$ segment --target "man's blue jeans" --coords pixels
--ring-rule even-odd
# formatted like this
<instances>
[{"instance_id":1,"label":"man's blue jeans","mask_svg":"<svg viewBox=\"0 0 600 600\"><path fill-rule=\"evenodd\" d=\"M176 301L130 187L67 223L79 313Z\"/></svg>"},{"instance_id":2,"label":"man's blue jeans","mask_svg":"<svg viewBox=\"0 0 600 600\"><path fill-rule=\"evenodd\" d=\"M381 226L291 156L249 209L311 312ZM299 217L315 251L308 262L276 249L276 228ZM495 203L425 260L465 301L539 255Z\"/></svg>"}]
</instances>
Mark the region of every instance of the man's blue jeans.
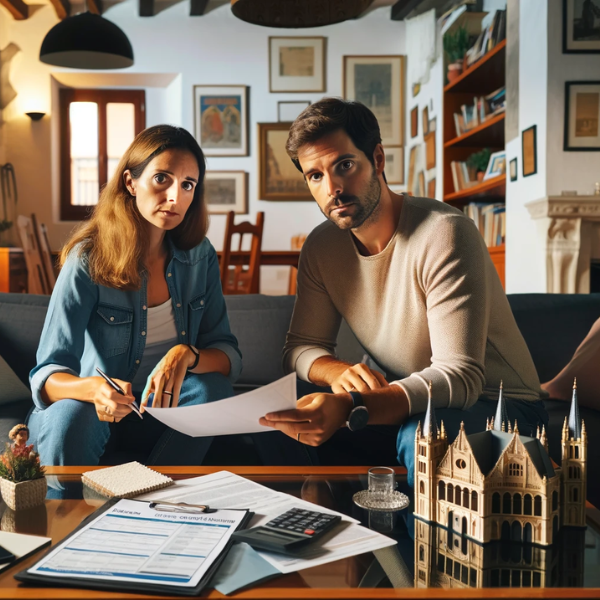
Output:
<instances>
[{"instance_id":1,"label":"man's blue jeans","mask_svg":"<svg viewBox=\"0 0 600 600\"><path fill-rule=\"evenodd\" d=\"M129 440L129 446L135 446L144 434L151 437L151 453L145 464L152 465L198 465L202 463L212 441L212 437L193 438L165 427L145 412L143 422L137 415L131 414L119 423L109 424L98 419L94 404L70 399L66 399L54 403L42 410L36 408L29 414L30 443L34 443L44 465L98 465L112 435L119 435L120 429L137 439ZM217 373L200 374L188 374L183 382L179 405L186 406L201 404L233 396L233 389L227 377Z\"/></svg>"}]
</instances>

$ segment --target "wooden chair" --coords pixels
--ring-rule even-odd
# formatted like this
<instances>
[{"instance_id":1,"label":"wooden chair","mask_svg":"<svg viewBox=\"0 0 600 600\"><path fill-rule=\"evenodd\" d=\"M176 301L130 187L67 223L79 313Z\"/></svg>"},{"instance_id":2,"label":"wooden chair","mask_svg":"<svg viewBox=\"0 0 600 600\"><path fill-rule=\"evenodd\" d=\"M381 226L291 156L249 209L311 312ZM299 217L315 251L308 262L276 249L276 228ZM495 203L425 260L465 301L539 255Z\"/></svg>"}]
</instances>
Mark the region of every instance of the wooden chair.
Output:
<instances>
[{"instance_id":1,"label":"wooden chair","mask_svg":"<svg viewBox=\"0 0 600 600\"><path fill-rule=\"evenodd\" d=\"M297 268L293 267L290 267L290 271L288 285L288 295L295 295L297 290ZM307 234L298 234L300 235L293 236L291 242L291 250L301 250L302 247L307 237Z\"/></svg>"},{"instance_id":2,"label":"wooden chair","mask_svg":"<svg viewBox=\"0 0 600 600\"><path fill-rule=\"evenodd\" d=\"M51 291L46 280L42 256L39 246L32 219L20 214L17 218L17 227L21 241L21 245L23 249L28 272L28 292L34 294L50 294Z\"/></svg>"},{"instance_id":3,"label":"wooden chair","mask_svg":"<svg viewBox=\"0 0 600 600\"><path fill-rule=\"evenodd\" d=\"M32 213L31 218L35 234L36 234L37 242L41 257L48 291L51 294L56 283L56 275L54 270L52 254L48 238L47 229L44 223L38 223L34 213Z\"/></svg>"},{"instance_id":4,"label":"wooden chair","mask_svg":"<svg viewBox=\"0 0 600 600\"><path fill-rule=\"evenodd\" d=\"M264 212L258 212L256 225L246 221L236 225L234 222L235 212L229 211L227 218L223 250L220 265L221 281L224 294L246 294L259 293L260 256L264 224ZM241 252L245 234L252 235L249 264L247 268L243 264L231 265L232 252ZM235 234L239 234L239 242L236 250L232 250L232 239Z\"/></svg>"}]
</instances>

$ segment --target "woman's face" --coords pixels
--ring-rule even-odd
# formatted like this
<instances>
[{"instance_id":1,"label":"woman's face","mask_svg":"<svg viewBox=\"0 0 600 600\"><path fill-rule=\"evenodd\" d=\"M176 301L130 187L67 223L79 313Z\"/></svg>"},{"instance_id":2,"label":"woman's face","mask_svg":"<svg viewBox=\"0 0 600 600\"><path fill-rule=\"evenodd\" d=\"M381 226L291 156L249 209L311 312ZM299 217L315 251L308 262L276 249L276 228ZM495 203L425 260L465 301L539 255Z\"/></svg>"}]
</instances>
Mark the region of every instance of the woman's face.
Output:
<instances>
[{"instance_id":1,"label":"woman's face","mask_svg":"<svg viewBox=\"0 0 600 600\"><path fill-rule=\"evenodd\" d=\"M147 165L139 179L134 180L128 170L124 174L126 186L131 194L135 196L136 204L140 213L147 222L159 229L167 231L172 230L182 222L188 209L192 203L199 176L199 167L196 159L191 152L181 149L167 149L156 157Z\"/></svg>"}]
</instances>

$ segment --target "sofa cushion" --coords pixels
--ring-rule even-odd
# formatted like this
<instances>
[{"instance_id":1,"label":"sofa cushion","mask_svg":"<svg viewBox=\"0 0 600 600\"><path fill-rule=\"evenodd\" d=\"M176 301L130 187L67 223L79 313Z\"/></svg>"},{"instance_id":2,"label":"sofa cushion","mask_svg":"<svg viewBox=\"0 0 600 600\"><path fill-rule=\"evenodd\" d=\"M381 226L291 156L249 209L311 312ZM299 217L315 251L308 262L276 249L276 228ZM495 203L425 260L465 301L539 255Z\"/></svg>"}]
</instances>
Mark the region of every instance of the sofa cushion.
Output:
<instances>
[{"instance_id":1,"label":"sofa cushion","mask_svg":"<svg viewBox=\"0 0 600 600\"><path fill-rule=\"evenodd\" d=\"M590 330L593 324L600 316L600 294L509 294L508 298L513 314L530 351L541 382L547 382L557 375L571 359L576 349Z\"/></svg>"},{"instance_id":2,"label":"sofa cushion","mask_svg":"<svg viewBox=\"0 0 600 600\"><path fill-rule=\"evenodd\" d=\"M31 401L31 394L30 390L19 378L0 355L0 405L25 400Z\"/></svg>"}]
</instances>

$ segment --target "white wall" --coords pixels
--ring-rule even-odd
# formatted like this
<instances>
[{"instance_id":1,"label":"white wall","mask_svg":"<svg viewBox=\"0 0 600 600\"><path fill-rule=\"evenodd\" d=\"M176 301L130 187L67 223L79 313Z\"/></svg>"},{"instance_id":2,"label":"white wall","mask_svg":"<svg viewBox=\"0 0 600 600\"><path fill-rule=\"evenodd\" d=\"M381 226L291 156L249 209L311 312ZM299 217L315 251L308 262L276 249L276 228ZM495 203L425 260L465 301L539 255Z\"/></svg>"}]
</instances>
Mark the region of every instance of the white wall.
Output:
<instances>
[{"instance_id":1,"label":"white wall","mask_svg":"<svg viewBox=\"0 0 600 600\"><path fill-rule=\"evenodd\" d=\"M389 7L376 9L363 18L328 27L303 30L270 29L247 24L233 17L228 4L201 17L189 17L189 3L181 2L150 18L137 17L138 2L126 0L109 9L104 16L118 25L126 32L134 47L135 65L124 73L178 73L178 77L164 90L153 89L148 92L147 125L162 121L180 124L193 131L192 92L194 84L242 84L250 86L250 156L238 158L208 158L208 168L215 170L243 170L249 173L249 210L252 220L257 211L266 211L263 249L289 249L292 235L310 232L323 218L314 202L269 202L258 200L258 154L257 123L277 121L277 100L317 100L325 95L339 96L342 92L342 56L346 54L404 54L404 23L391 21ZM5 111L6 124L0 128L0 136L5 136L6 158L15 164L21 201L20 211L25 214L35 211L48 226L51 246L58 250L74 224L57 222L55 206L59 205L56 162L52 170L50 157L55 147L51 142L51 123L58 115L48 116L38 123L32 123L22 113L35 108L50 113L52 108L50 74L59 70L40 63L38 58L39 48L45 34L57 21L53 8L46 4L25 21L15 22L4 8L0 6L1 34L7 29L1 42L15 41L22 49L19 66L12 69L11 78L19 95ZM268 36L327 36L327 88L323 94L269 94ZM287 287L287 269L264 269L262 282L264 291L285 291ZM218 215L212 218L209 236L217 249L222 247L225 217Z\"/></svg>"},{"instance_id":2,"label":"white wall","mask_svg":"<svg viewBox=\"0 0 600 600\"><path fill-rule=\"evenodd\" d=\"M520 43L519 74L519 128L520 132L533 125L537 125L537 174L522 177L521 135L506 145L507 165L516 156L518 163L518 180L512 183L507 176L506 205L507 222L506 249L506 293L545 292L545 254L537 239L536 228L524 204L546 195L547 162L546 162L547 127L560 127L560 123L549 122L547 114L548 58L548 3L537 0L521 0L520 5L519 41L507 39L507 44ZM551 43L562 44L561 40L557 38ZM563 4L552 0L556 5Z\"/></svg>"}]
</instances>

